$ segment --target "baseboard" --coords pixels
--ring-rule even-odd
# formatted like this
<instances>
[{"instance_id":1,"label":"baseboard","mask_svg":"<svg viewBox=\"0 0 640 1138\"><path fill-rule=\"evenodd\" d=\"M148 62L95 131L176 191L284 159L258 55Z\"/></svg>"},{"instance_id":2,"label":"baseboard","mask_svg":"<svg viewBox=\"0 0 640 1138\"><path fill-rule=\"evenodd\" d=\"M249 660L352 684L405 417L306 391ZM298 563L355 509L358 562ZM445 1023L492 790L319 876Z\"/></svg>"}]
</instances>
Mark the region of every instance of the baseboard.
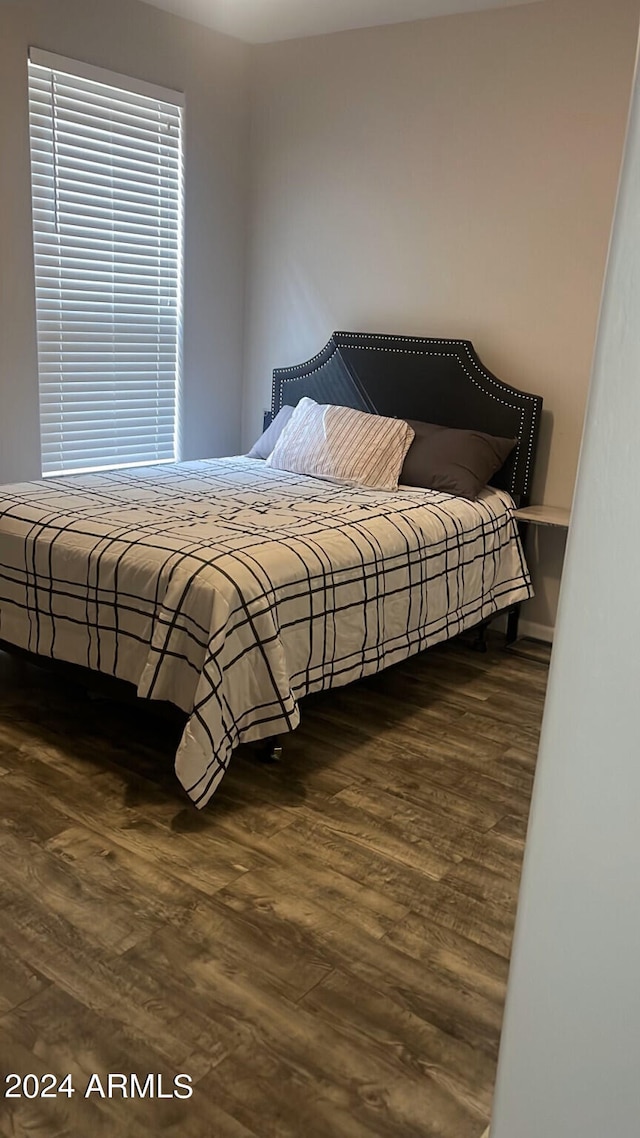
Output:
<instances>
[{"instance_id":1,"label":"baseboard","mask_svg":"<svg viewBox=\"0 0 640 1138\"><path fill-rule=\"evenodd\" d=\"M525 637L543 641L549 644L553 642L554 631L553 627L544 625L529 621L525 619L520 619L518 629L518 636ZM486 1138L483 1134L482 1138Z\"/></svg>"}]
</instances>

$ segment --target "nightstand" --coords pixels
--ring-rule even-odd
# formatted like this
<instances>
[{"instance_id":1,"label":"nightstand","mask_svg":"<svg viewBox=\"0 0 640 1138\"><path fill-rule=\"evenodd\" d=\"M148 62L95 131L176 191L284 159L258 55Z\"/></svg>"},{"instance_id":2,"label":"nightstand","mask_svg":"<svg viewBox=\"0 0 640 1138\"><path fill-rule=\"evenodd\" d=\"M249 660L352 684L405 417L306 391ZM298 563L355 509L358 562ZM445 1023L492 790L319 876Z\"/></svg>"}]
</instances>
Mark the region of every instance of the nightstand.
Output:
<instances>
[{"instance_id":1,"label":"nightstand","mask_svg":"<svg viewBox=\"0 0 640 1138\"><path fill-rule=\"evenodd\" d=\"M517 521L521 535L523 539L528 525L560 528L567 530L570 522L570 508L542 505L532 505L516 509L514 515ZM509 611L507 626L507 644L511 644L517 639L520 610L520 603L516 603Z\"/></svg>"},{"instance_id":2,"label":"nightstand","mask_svg":"<svg viewBox=\"0 0 640 1138\"><path fill-rule=\"evenodd\" d=\"M568 529L570 518L570 512L569 508L544 505L533 505L514 510L514 515L519 522L530 524L548 526L554 526Z\"/></svg>"}]
</instances>

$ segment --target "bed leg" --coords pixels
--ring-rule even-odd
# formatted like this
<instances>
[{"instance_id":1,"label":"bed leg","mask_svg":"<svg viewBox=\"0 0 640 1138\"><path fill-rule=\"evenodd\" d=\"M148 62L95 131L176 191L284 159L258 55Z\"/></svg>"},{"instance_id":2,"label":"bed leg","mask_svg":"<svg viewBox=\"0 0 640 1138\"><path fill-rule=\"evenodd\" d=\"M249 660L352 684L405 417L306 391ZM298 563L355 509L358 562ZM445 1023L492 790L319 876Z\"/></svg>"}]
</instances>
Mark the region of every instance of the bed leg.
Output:
<instances>
[{"instance_id":1,"label":"bed leg","mask_svg":"<svg viewBox=\"0 0 640 1138\"><path fill-rule=\"evenodd\" d=\"M510 608L508 615L507 622L506 645L509 646L515 642L518 638L519 617L520 609L520 602Z\"/></svg>"},{"instance_id":2,"label":"bed leg","mask_svg":"<svg viewBox=\"0 0 640 1138\"><path fill-rule=\"evenodd\" d=\"M264 762L281 762L283 754L283 747L279 736L273 736L264 740L261 755Z\"/></svg>"},{"instance_id":3,"label":"bed leg","mask_svg":"<svg viewBox=\"0 0 640 1138\"><path fill-rule=\"evenodd\" d=\"M484 653L488 652L487 651L486 633L489 625L489 621L485 621L478 625L475 639L471 642L470 647L473 651Z\"/></svg>"}]
</instances>

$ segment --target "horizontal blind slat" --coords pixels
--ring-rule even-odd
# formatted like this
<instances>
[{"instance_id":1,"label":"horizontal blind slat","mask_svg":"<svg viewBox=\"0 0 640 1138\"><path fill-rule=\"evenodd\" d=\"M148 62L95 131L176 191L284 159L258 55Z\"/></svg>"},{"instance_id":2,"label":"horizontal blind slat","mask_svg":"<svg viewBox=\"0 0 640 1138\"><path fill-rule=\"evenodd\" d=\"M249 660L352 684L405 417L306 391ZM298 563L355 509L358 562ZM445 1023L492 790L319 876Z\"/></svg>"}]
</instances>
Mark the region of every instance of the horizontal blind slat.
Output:
<instances>
[{"instance_id":1,"label":"horizontal blind slat","mask_svg":"<svg viewBox=\"0 0 640 1138\"><path fill-rule=\"evenodd\" d=\"M154 456L158 456L161 451L167 457L171 455L170 447L171 439L156 439L154 432L150 431L129 440L105 443L103 439L97 438L93 440L84 439L77 443L72 439L66 440L63 436L57 441L54 437L43 453L50 455L57 449L62 449L74 460L86 462L87 458L104 460L112 454L119 457L114 460L119 461L126 453L133 457L144 458L145 448L153 449Z\"/></svg>"},{"instance_id":2,"label":"horizontal blind slat","mask_svg":"<svg viewBox=\"0 0 640 1138\"><path fill-rule=\"evenodd\" d=\"M54 481L58 478L64 478L69 474L76 474L93 473L120 469L143 468L152 466L165 465L174 461L173 457L135 461L130 461L122 463L115 462L105 465L96 464L88 467L77 464L69 465L63 472L56 463L50 465L43 460L43 477Z\"/></svg>"}]
</instances>

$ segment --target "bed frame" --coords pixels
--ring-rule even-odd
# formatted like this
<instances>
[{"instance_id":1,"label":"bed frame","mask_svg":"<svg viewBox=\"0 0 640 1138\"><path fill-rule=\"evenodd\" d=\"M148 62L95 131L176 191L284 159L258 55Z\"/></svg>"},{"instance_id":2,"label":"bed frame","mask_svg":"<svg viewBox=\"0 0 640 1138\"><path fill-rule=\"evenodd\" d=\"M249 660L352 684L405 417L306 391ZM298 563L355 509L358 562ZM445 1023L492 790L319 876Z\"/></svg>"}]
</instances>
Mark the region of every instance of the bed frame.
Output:
<instances>
[{"instance_id":1,"label":"bed frame","mask_svg":"<svg viewBox=\"0 0 640 1138\"><path fill-rule=\"evenodd\" d=\"M318 354L303 364L274 370L271 409L265 417L265 427L284 405L296 405L304 395L320 402L352 407L366 412L400 418L409 418L456 428L472 429L499 436L518 439L517 447L491 481L492 485L509 491L518 505L526 505L530 489L543 400L539 396L518 390L500 380L483 365L469 340L386 335L337 331Z\"/></svg>"},{"instance_id":2,"label":"bed frame","mask_svg":"<svg viewBox=\"0 0 640 1138\"><path fill-rule=\"evenodd\" d=\"M303 364L274 370L271 410L265 416L265 428L283 405L295 405L305 395L319 402L337 404L391 417L415 419L456 428L472 429L518 440L515 450L491 481L494 486L508 490L519 505L526 504L530 488L543 400L537 395L521 391L499 380L483 365L469 340L385 335L336 331L321 352ZM263 742L265 758L279 759L282 750L279 737L275 736ZM0 648L16 653L21 651L0 641ZM27 657L44 663L44 657ZM483 646L482 629L478 645Z\"/></svg>"}]
</instances>

